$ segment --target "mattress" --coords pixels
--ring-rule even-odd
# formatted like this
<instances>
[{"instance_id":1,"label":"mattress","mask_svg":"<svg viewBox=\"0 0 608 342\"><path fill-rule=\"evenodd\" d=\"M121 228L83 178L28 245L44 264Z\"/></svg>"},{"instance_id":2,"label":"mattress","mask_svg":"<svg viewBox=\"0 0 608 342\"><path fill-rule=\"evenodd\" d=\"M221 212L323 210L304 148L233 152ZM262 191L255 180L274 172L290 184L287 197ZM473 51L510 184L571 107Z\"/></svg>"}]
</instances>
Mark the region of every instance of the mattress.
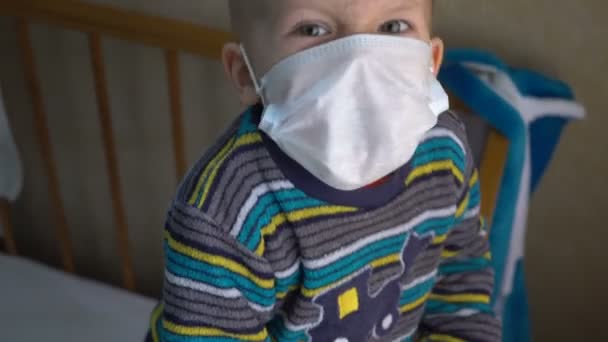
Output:
<instances>
[{"instance_id":1,"label":"mattress","mask_svg":"<svg viewBox=\"0 0 608 342\"><path fill-rule=\"evenodd\" d=\"M148 325L148 320L156 301L96 282L79 278L50 268L22 258L8 256L0 254L0 341L23 342L33 341L92 342L123 341L127 342L143 341Z\"/></svg>"}]
</instances>

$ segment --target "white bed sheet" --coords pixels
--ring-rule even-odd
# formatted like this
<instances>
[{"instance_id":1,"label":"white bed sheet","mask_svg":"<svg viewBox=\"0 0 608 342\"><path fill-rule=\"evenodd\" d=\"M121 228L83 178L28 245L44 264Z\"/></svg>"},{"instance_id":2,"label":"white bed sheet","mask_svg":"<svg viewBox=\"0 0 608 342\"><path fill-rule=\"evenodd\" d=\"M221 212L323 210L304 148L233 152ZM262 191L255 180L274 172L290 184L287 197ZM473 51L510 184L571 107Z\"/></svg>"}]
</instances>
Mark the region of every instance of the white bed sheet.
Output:
<instances>
[{"instance_id":1,"label":"white bed sheet","mask_svg":"<svg viewBox=\"0 0 608 342\"><path fill-rule=\"evenodd\" d=\"M150 299L98 283L66 274L28 260L0 254L0 341L21 342L38 341L85 342L138 342L143 340L147 330L149 316L156 302Z\"/></svg>"}]
</instances>

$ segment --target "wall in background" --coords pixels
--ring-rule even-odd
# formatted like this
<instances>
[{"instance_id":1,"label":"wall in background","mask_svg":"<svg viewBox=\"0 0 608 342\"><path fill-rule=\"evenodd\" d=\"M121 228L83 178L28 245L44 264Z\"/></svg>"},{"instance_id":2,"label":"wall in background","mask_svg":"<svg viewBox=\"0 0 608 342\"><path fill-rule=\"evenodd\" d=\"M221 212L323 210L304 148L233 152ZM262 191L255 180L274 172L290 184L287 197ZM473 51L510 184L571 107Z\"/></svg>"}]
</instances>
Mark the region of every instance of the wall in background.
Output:
<instances>
[{"instance_id":1,"label":"wall in background","mask_svg":"<svg viewBox=\"0 0 608 342\"><path fill-rule=\"evenodd\" d=\"M575 341L584 339L608 340L608 333L600 323L607 321L599 309L608 306L608 298L602 294L608 279L608 267L604 243L607 239L608 205L608 142L605 138L608 117L603 113L608 92L608 81L605 76L608 65L608 23L604 20L608 10L608 3L600 0L571 1L565 0L541 0L479 1L471 0L439 1L436 16L437 32L445 39L448 46L463 46L487 49L499 55L513 66L529 68L565 81L573 87L579 99L588 108L588 119L573 125L567 131L549 171L532 203L527 250L527 270L535 334L538 341Z\"/></svg>"},{"instance_id":2,"label":"wall in background","mask_svg":"<svg viewBox=\"0 0 608 342\"><path fill-rule=\"evenodd\" d=\"M527 262L536 341L576 341L585 337L600 340L608 339L600 309L608 306L608 299L602 293L608 280L603 242L608 240L608 176L608 142L604 139L608 118L603 112L608 85L605 74L608 67L607 23L608 3L602 0L571 1L567 0L439 1L435 12L436 30L449 47L472 47L490 50L514 66L530 68L568 82L589 110L588 119L571 127L566 133L552 166L532 204ZM119 282L116 252L111 234L112 222L102 154L85 35L35 26L34 37L51 123L54 146L59 163L65 199L76 245L79 269L89 276ZM106 39L105 44L116 133L120 149L123 181L140 287L148 294L157 295L160 284L162 221L175 185L168 127L168 104L162 51ZM26 168L26 191L17 208L18 235L27 253L56 264L58 260L47 222L51 222L38 150L31 134L32 121L31 108L21 73L12 20L1 18L0 25L0 77ZM182 54L189 161L193 162L238 112L237 104L217 62L202 60ZM94 0L99 2L177 18L225 29L229 26L224 0Z\"/></svg>"}]
</instances>

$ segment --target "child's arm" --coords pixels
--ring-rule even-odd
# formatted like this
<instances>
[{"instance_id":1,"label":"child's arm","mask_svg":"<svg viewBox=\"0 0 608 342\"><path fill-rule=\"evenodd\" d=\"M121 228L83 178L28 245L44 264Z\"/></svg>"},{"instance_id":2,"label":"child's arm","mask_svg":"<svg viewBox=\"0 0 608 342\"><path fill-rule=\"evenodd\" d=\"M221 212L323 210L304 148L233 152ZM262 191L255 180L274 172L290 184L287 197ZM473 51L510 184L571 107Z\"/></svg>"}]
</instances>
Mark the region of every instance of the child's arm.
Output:
<instances>
[{"instance_id":1,"label":"child's arm","mask_svg":"<svg viewBox=\"0 0 608 342\"><path fill-rule=\"evenodd\" d=\"M452 341L456 342L467 341L501 341L501 325L494 315L490 305L491 295L494 283L494 274L491 267L489 245L482 220L479 214L480 192L477 172L469 172L465 182L466 189L463 193L457 214L457 223L446 239L438 274L439 279L430 296L425 315L421 328L422 335L422 341Z\"/></svg>"},{"instance_id":2,"label":"child's arm","mask_svg":"<svg viewBox=\"0 0 608 342\"><path fill-rule=\"evenodd\" d=\"M275 304L275 280L274 275L268 263L245 248L229 234L229 230L220 227L198 210L178 203L174 205L168 216L166 227L164 244L165 256L165 277L162 302L152 315L151 335L153 341L208 341L231 340L264 341L270 340L265 326L272 314Z\"/></svg>"}]
</instances>

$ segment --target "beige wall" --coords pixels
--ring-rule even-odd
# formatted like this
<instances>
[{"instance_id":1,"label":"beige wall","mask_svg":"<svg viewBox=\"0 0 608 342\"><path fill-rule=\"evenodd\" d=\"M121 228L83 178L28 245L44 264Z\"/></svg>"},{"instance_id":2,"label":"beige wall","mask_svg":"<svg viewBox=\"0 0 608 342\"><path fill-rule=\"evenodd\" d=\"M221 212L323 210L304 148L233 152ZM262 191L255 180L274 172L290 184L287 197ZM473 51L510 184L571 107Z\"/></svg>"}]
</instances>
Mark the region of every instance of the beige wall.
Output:
<instances>
[{"instance_id":1,"label":"beige wall","mask_svg":"<svg viewBox=\"0 0 608 342\"><path fill-rule=\"evenodd\" d=\"M608 68L608 24L605 19L608 12L608 2L600 0L571 1L567 0L511 0L489 1L467 0L440 1L437 17L437 29L449 46L469 46L487 49L497 53L513 65L534 69L569 83L588 110L588 118L583 122L574 124L567 132L551 167L532 203L527 254L528 277L535 331L539 341L553 341L608 340L608 332L601 323L608 324L608 317L599 310L608 306L608 297L602 293L608 280L608 254L603 243L608 237L607 223L608 219L608 146L605 130L608 125L608 117L603 112L608 92L607 72Z\"/></svg>"},{"instance_id":2,"label":"beige wall","mask_svg":"<svg viewBox=\"0 0 608 342\"><path fill-rule=\"evenodd\" d=\"M571 127L565 135L552 167L532 203L528 249L528 273L535 332L538 341L608 340L608 332L601 324L608 321L598 308L608 307L608 297L601 292L605 287L608 254L601 245L608 237L608 176L608 144L604 138L608 120L602 109L608 90L608 47L606 43L608 3L602 0L573 1L569 0L439 0L436 15L436 29L448 45L484 48L497 53L512 65L531 68L569 82L589 111L588 119ZM112 265L117 261L111 233L112 223L95 109L85 36L53 30L37 25L34 34L51 124L54 146L59 162L64 195L75 241L79 269L90 276L119 282L118 268ZM139 280L142 288L147 294L157 294L160 283L161 234L164 211L175 187L168 132L167 105L162 52L109 39L105 44L116 133L119 145L123 179ZM13 22L3 18L0 23L0 77L26 167L26 191L17 208L18 235L27 252L57 264L57 259L49 226L50 218L40 160L31 134L32 116L19 68L20 62L14 41ZM189 160L193 161L236 113L236 104L216 62L199 60L184 54L184 90ZM227 29L224 0L95 0L152 13L176 17Z\"/></svg>"}]
</instances>

